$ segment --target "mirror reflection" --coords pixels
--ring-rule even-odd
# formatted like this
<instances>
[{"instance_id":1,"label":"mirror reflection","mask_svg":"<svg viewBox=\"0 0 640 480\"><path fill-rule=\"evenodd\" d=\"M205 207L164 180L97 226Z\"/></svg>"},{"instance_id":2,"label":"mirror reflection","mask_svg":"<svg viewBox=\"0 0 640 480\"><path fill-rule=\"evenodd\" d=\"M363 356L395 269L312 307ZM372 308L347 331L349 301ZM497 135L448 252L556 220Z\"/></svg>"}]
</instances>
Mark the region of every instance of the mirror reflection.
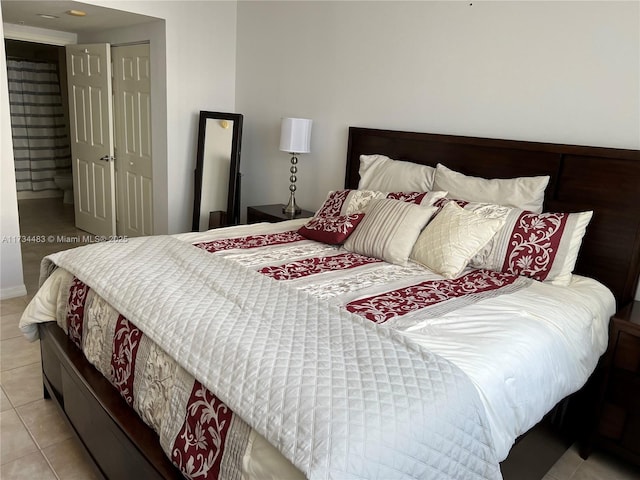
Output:
<instances>
[{"instance_id":1,"label":"mirror reflection","mask_svg":"<svg viewBox=\"0 0 640 480\"><path fill-rule=\"evenodd\" d=\"M200 115L196 164L193 221L192 231L202 231L218 227L238 224L240 219L240 176L239 172L242 125L243 116L239 114L216 112L201 111Z\"/></svg>"}]
</instances>

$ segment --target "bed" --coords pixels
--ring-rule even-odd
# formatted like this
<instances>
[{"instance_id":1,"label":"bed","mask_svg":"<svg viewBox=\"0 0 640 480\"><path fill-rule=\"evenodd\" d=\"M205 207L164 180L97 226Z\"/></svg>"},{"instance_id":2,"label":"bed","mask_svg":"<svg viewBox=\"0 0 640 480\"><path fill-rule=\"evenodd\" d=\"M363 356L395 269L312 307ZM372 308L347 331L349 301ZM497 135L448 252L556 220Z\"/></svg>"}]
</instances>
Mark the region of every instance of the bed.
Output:
<instances>
[{"instance_id":1,"label":"bed","mask_svg":"<svg viewBox=\"0 0 640 480\"><path fill-rule=\"evenodd\" d=\"M459 173L443 171L455 180L459 174L488 178L548 177L548 185L536 194L547 212L592 212L569 288L492 270L474 269L450 272L452 279L426 273L414 263L401 267L394 263L395 251L372 254L370 238L354 233L342 249L298 234L308 220L137 240L119 246L97 245L52 258L62 269L43 262L47 282L24 314L22 324L58 318L68 335L53 322L39 323L46 394L58 403L102 475L111 478L181 478L171 460L196 479L212 463L219 478L239 478L250 473L259 478L344 478L499 478L498 461L507 466L510 446L565 397L583 387L605 348L608 316L633 298L640 268L639 212L640 154L636 151L388 131L350 127L344 192L331 194L317 215L331 208L353 222L375 218L372 209L348 211L333 201L363 187L362 155L436 167L439 163ZM198 435L186 428L185 410L203 416L200 399L215 410L218 423L234 424L209 438L227 444L222 455L180 457ZM126 365L120 372L116 359L129 355L134 345L152 372L140 374L153 379L159 363L171 372L171 391L184 389L182 397L149 388L144 399L135 398ZM436 195L417 209L431 226L447 215L481 217L467 201L455 204ZM411 307L402 316L387 315L394 295L417 288L438 297L445 287L452 293L442 301ZM258 305L276 325L265 331L257 325L260 341L243 347L247 336L233 333L265 317L238 319L236 312L248 305ZM513 353L529 348L528 336L541 338L532 354L539 362L536 384L526 386L517 374L523 360ZM94 319L107 317L124 341L118 351L100 348L105 329ZM498 363L512 366L514 371L491 373L477 367L495 354L495 345L512 344ZM135 264L119 277L93 278L93 271L122 271L102 249L115 250L123 264ZM550 310L551 327L539 328L529 314L520 315L528 302L532 311ZM486 230L503 231L494 209L481 221ZM177 402L182 411L155 425L154 417ZM151 362L167 353L180 360L187 377L166 362ZM569 297L574 297L565 319L554 322L554 311ZM202 311L225 312L225 320L210 328ZM375 208L398 208L398 198L375 198ZM183 297L200 309L180 307L161 299ZM201 385L213 385L224 403L217 403ZM181 268L167 272L145 266L173 263ZM82 345L91 362L113 380L109 383L88 361L76 345ZM575 374L551 372L558 363L569 365ZM177 278L185 290L157 297L158 293L172 290ZM558 376L564 379L546 390L537 387ZM341 359L336 366L326 360L327 349ZM241 384L220 380L228 371ZM302 336L303 351L290 347ZM140 419L141 415L159 431L159 436ZM375 283L383 276L394 288ZM69 319L87 317L87 326ZM204 288L206 301L193 295ZM246 456L248 448L264 461ZM505 314L495 320L495 305ZM303 368L290 368L295 357ZM508 324L507 330L498 330L496 323ZM94 290L90 308L84 303ZM418 317L428 310L430 321ZM171 252L171 263L160 252ZM146 323L160 316L167 321ZM170 399L158 407L157 398ZM212 357L203 362L202 350ZM231 467L243 464L243 473ZM263 383L275 384L266 392ZM135 404L139 416L128 405Z\"/></svg>"}]
</instances>

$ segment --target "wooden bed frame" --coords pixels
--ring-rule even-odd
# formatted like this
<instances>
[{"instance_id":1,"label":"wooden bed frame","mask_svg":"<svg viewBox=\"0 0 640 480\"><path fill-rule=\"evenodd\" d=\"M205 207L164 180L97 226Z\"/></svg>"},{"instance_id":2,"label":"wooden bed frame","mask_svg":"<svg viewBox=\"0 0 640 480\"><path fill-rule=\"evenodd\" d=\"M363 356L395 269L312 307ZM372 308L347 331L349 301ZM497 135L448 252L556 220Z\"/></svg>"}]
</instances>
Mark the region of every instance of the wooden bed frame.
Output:
<instances>
[{"instance_id":1,"label":"wooden bed frame","mask_svg":"<svg viewBox=\"0 0 640 480\"><path fill-rule=\"evenodd\" d=\"M567 212L593 210L594 216L587 230L575 272L598 279L614 292L619 307L633 299L640 271L640 151L406 132L350 127L345 186L357 189L359 178L359 158L361 154L383 154L395 159L434 166L439 162L465 174L490 178L509 178L518 176L551 175L545 199L545 210ZM54 323L40 325L45 397L53 399L82 443L98 474L107 478L183 478L161 450L157 436L126 404L115 389L87 362L82 354ZM535 428L514 446L502 469L505 479L540 479L567 447L562 441L549 441L546 422ZM553 412L552 416L562 416L566 403Z\"/></svg>"}]
</instances>

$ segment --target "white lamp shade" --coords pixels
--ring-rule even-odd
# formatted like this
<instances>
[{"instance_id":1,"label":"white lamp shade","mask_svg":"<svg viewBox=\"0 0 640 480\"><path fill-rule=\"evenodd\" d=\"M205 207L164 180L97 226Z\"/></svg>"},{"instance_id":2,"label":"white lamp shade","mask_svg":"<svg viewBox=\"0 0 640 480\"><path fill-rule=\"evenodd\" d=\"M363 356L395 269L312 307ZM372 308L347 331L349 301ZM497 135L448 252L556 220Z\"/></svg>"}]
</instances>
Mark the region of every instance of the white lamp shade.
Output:
<instances>
[{"instance_id":1,"label":"white lamp shade","mask_svg":"<svg viewBox=\"0 0 640 480\"><path fill-rule=\"evenodd\" d=\"M310 153L310 142L312 123L312 119L292 118L283 118L281 126L280 150L291 153Z\"/></svg>"}]
</instances>

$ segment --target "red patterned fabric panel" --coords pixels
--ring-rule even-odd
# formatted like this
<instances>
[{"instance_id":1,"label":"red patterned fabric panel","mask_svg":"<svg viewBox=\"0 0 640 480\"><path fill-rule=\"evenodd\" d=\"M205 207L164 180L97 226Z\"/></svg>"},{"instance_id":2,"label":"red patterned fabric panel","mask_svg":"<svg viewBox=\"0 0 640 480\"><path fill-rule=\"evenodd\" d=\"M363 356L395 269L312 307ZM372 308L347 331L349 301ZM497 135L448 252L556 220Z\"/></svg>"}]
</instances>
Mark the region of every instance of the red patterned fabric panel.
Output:
<instances>
[{"instance_id":1,"label":"red patterned fabric panel","mask_svg":"<svg viewBox=\"0 0 640 480\"><path fill-rule=\"evenodd\" d=\"M454 279L427 281L411 286L391 291L378 295L353 301L346 305L347 310L364 317L376 323L383 323L394 317L401 316L445 301L471 294L477 294L500 288L513 283L518 277L514 275L485 270L477 270L458 278Z\"/></svg>"},{"instance_id":2,"label":"red patterned fabric panel","mask_svg":"<svg viewBox=\"0 0 640 480\"><path fill-rule=\"evenodd\" d=\"M551 271L565 227L569 215L564 213L544 213L540 214L524 211L519 216L511 232L502 271L513 274L527 276L543 282Z\"/></svg>"},{"instance_id":3,"label":"red patterned fabric panel","mask_svg":"<svg viewBox=\"0 0 640 480\"><path fill-rule=\"evenodd\" d=\"M428 193L429 192L392 192L387 195L386 199L393 199L401 201L408 203L413 203L421 206L421 203Z\"/></svg>"},{"instance_id":4,"label":"red patterned fabric panel","mask_svg":"<svg viewBox=\"0 0 640 480\"><path fill-rule=\"evenodd\" d=\"M233 249L248 249L266 246L290 243L305 240L305 238L295 231L289 231L280 233L256 235L234 238L216 240L208 242L197 243L193 245L209 252L215 252Z\"/></svg>"},{"instance_id":5,"label":"red patterned fabric panel","mask_svg":"<svg viewBox=\"0 0 640 480\"><path fill-rule=\"evenodd\" d=\"M306 224L298 230L300 234L307 238L324 243L335 245L344 243L345 241L364 217L363 212L358 214L346 215L334 217L314 217Z\"/></svg>"},{"instance_id":6,"label":"red patterned fabric panel","mask_svg":"<svg viewBox=\"0 0 640 480\"><path fill-rule=\"evenodd\" d=\"M135 367L135 363L137 356L137 352L142 335L141 331L120 314L116 322L111 361L111 382L119 391L121 395L131 407L133 403L133 391Z\"/></svg>"},{"instance_id":7,"label":"red patterned fabric panel","mask_svg":"<svg viewBox=\"0 0 640 480\"><path fill-rule=\"evenodd\" d=\"M89 287L74 276L69 292L67 314L66 323L67 321L68 336L78 348L82 349L83 319L86 300Z\"/></svg>"},{"instance_id":8,"label":"red patterned fabric panel","mask_svg":"<svg viewBox=\"0 0 640 480\"><path fill-rule=\"evenodd\" d=\"M271 266L262 268L259 272L277 280L291 280L329 271L344 270L361 266L373 263L380 263L382 260L350 252L329 257L321 257L309 258L277 266Z\"/></svg>"},{"instance_id":9,"label":"red patterned fabric panel","mask_svg":"<svg viewBox=\"0 0 640 480\"><path fill-rule=\"evenodd\" d=\"M215 479L219 478L221 460L227 434L231 424L232 413L229 408L196 380L187 407L187 415L184 423L173 444L172 453L172 461L188 478L207 479Z\"/></svg>"},{"instance_id":10,"label":"red patterned fabric panel","mask_svg":"<svg viewBox=\"0 0 640 480\"><path fill-rule=\"evenodd\" d=\"M335 217L340 215L343 206L351 190L340 190L332 192L315 215L317 217Z\"/></svg>"},{"instance_id":11,"label":"red patterned fabric panel","mask_svg":"<svg viewBox=\"0 0 640 480\"><path fill-rule=\"evenodd\" d=\"M439 208L439 212L448 202L453 201L461 207L463 208L470 203L470 202L462 200L446 198L441 198L433 203L433 205Z\"/></svg>"}]
</instances>

